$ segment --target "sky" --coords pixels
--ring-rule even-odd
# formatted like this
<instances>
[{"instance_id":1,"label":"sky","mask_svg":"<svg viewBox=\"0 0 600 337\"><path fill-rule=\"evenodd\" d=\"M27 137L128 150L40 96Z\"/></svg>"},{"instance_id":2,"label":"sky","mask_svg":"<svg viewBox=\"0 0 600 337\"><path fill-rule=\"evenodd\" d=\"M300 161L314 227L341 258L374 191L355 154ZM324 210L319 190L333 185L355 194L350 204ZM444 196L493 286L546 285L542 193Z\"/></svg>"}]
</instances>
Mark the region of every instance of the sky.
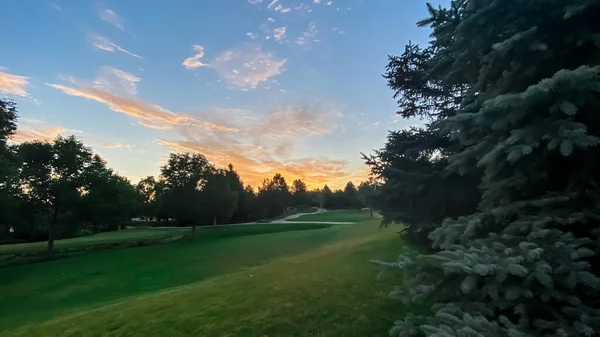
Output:
<instances>
[{"instance_id":1,"label":"sky","mask_svg":"<svg viewBox=\"0 0 600 337\"><path fill-rule=\"evenodd\" d=\"M136 182L148 175L158 175L170 152L191 152L203 154L219 168L232 163L245 183L257 187L263 179L280 172L287 180L302 179L311 187L342 188L349 180L357 184L368 177L368 170L360 156L383 146L389 130L397 130L419 123L395 116L397 104L383 77L388 55L401 55L407 42L426 43L430 31L416 26L416 22L426 16L425 0L225 0L129 1L22 0L3 3L3 33L0 42L0 96L12 99L17 103L20 117L15 142L53 138L57 135L75 135L105 159L109 167Z\"/></svg>"}]
</instances>

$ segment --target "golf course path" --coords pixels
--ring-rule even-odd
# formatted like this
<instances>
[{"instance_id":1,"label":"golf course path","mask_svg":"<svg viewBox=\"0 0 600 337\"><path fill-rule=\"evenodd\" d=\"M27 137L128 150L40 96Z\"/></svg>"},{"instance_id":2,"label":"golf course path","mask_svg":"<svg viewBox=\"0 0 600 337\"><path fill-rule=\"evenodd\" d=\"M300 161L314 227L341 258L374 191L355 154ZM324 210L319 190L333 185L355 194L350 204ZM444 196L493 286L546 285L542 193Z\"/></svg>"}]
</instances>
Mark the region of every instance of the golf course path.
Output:
<instances>
[{"instance_id":1,"label":"golf course path","mask_svg":"<svg viewBox=\"0 0 600 337\"><path fill-rule=\"evenodd\" d=\"M230 224L210 225L200 226L197 228L225 227L234 226L256 225L275 224L280 224L284 223L289 224L317 224L340 225L347 225L356 223L354 222L342 222L320 221L293 221L302 216L307 215L311 215L329 212L329 211L323 208L317 208L317 212L305 213L299 213L288 216L286 218L274 220L267 223L253 222ZM191 228L191 226L185 226L181 227L150 227L156 229L184 228Z\"/></svg>"}]
</instances>

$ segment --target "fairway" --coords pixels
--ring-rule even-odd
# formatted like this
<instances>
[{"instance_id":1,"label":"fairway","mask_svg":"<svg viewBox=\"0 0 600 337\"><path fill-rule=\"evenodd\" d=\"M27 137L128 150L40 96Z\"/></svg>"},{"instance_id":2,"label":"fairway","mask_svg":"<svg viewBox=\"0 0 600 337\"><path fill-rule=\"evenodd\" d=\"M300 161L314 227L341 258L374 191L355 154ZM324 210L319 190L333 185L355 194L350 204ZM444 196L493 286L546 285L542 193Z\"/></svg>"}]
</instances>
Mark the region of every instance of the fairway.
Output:
<instances>
[{"instance_id":1,"label":"fairway","mask_svg":"<svg viewBox=\"0 0 600 337\"><path fill-rule=\"evenodd\" d=\"M393 284L399 283L394 274L377 282L377 269L366 262L372 258L392 259L396 256L401 242L393 229L379 229L379 219L360 222L366 212L337 213L358 224L331 226L305 224L240 226L199 231L199 240L192 242L187 240L147 247L105 250L55 261L5 268L0 279L0 330L3 336L305 336L350 336L385 335L400 312L409 310L387 296Z\"/></svg>"},{"instance_id":2,"label":"fairway","mask_svg":"<svg viewBox=\"0 0 600 337\"><path fill-rule=\"evenodd\" d=\"M364 221L373 220L377 219L375 213L371 219L369 210L336 210L323 213L313 214L309 214L301 216L292 221L303 221L312 222L316 221L331 222L357 222Z\"/></svg>"}]
</instances>

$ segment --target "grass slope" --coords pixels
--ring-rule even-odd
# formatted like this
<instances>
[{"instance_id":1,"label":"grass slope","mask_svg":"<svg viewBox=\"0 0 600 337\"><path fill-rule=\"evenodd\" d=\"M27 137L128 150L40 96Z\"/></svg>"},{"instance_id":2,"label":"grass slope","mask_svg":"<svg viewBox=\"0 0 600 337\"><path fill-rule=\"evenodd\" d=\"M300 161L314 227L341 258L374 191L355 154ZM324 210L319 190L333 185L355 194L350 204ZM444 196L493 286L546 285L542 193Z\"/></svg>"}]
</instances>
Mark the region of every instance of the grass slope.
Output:
<instances>
[{"instance_id":1,"label":"grass slope","mask_svg":"<svg viewBox=\"0 0 600 337\"><path fill-rule=\"evenodd\" d=\"M378 219L376 217L370 218L370 212L366 210L336 210L323 213L313 214L304 215L297 218L292 221L309 221L338 222L356 222L372 220Z\"/></svg>"},{"instance_id":2,"label":"grass slope","mask_svg":"<svg viewBox=\"0 0 600 337\"><path fill-rule=\"evenodd\" d=\"M385 335L394 320L405 312L419 309L405 307L386 296L392 286L400 282L394 274L376 282L376 269L365 261L373 258L392 259L396 256L400 242L393 229L379 229L376 220L351 226L332 226L328 228L211 240L200 243L177 243L151 247L117 250L46 263L12 268L8 281L0 279L0 330L3 336L360 336Z\"/></svg>"},{"instance_id":3,"label":"grass slope","mask_svg":"<svg viewBox=\"0 0 600 337\"><path fill-rule=\"evenodd\" d=\"M93 245L136 241L147 239L153 239L169 237L188 231L185 229L129 229L125 230L115 231L93 235L55 241L55 249L67 249L76 248ZM32 243L27 243L0 245L0 255L7 254L12 254L28 252L45 252L47 248L47 242L36 242Z\"/></svg>"}]
</instances>

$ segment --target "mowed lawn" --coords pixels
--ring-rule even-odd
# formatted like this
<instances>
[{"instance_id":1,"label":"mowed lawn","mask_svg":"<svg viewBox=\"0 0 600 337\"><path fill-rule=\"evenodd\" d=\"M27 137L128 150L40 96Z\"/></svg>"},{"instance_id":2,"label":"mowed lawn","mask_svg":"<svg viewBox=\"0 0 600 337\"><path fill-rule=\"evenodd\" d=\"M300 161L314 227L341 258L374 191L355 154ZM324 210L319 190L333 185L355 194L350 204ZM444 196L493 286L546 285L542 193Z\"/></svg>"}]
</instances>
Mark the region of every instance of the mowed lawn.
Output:
<instances>
[{"instance_id":1,"label":"mowed lawn","mask_svg":"<svg viewBox=\"0 0 600 337\"><path fill-rule=\"evenodd\" d=\"M393 229L380 229L375 219L354 225L328 226L295 225L297 228L276 233L207 238L195 242L185 241L149 247L110 250L49 262L2 269L0 280L0 329L2 336L362 336L385 335L393 322L405 313L420 308L407 308L387 296L391 288L401 282L393 273L378 281L376 268L366 262L372 258L395 259L402 242ZM230 232L241 230L248 235L252 228L272 228L280 225L227 227Z\"/></svg>"},{"instance_id":2,"label":"mowed lawn","mask_svg":"<svg viewBox=\"0 0 600 337\"><path fill-rule=\"evenodd\" d=\"M160 239L178 235L187 231L187 229L161 229L142 228L138 229L131 229L108 232L99 234L55 241L55 248L59 250L83 247L93 245L130 242L144 240ZM0 245L0 255L5 254L12 254L16 253L44 251L47 249L47 242L35 242L33 243L14 244L6 245Z\"/></svg>"},{"instance_id":3,"label":"mowed lawn","mask_svg":"<svg viewBox=\"0 0 600 337\"><path fill-rule=\"evenodd\" d=\"M362 221L375 220L377 217L374 211L373 218L370 217L370 212L367 210L336 210L328 212L315 214L309 214L301 216L292 221L307 221L314 222L312 221L335 222L360 222Z\"/></svg>"}]
</instances>

